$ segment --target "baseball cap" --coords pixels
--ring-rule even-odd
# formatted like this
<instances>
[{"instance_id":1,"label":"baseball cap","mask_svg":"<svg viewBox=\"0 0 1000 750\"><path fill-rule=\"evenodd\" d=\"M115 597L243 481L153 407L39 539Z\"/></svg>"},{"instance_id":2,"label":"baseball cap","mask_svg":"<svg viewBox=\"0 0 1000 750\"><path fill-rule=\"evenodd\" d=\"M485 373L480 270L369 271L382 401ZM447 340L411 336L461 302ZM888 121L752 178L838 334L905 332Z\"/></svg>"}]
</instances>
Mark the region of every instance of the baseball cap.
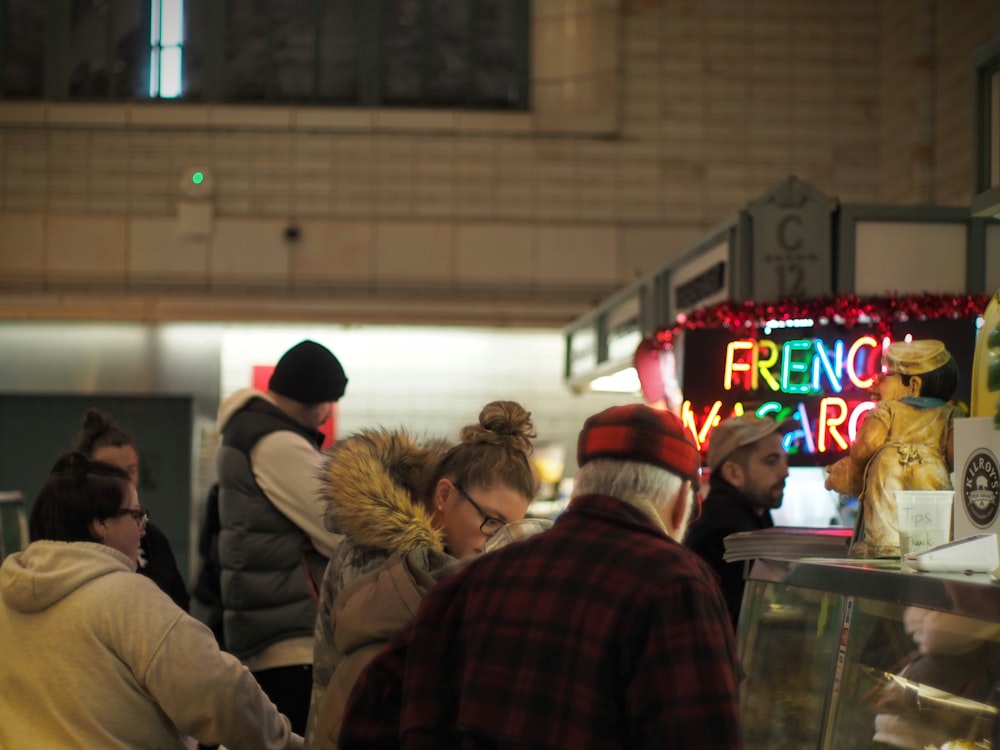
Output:
<instances>
[{"instance_id":1,"label":"baseball cap","mask_svg":"<svg viewBox=\"0 0 1000 750\"><path fill-rule=\"evenodd\" d=\"M697 483L701 464L701 456L692 438L679 418L671 412L652 408L643 404L631 404L611 407L587 419L579 435L577 450L577 464L582 467L589 461L599 458L607 458L652 464Z\"/></svg>"},{"instance_id":2,"label":"baseball cap","mask_svg":"<svg viewBox=\"0 0 1000 750\"><path fill-rule=\"evenodd\" d=\"M710 470L715 471L730 456L741 447L754 443L763 438L777 432L785 434L800 427L797 419L787 419L780 422L768 417L758 417L752 414L745 414L724 420L712 431L707 456L707 464Z\"/></svg>"}]
</instances>

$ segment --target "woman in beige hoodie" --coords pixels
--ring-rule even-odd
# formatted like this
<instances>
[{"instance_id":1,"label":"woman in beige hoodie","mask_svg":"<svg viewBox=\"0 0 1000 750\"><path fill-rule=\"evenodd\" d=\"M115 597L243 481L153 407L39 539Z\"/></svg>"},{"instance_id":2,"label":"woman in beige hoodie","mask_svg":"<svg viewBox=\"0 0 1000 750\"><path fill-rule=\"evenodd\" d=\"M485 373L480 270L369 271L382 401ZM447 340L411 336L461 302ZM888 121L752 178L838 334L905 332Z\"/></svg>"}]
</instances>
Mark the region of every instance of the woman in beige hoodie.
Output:
<instances>
[{"instance_id":1,"label":"woman in beige hoodie","mask_svg":"<svg viewBox=\"0 0 1000 750\"><path fill-rule=\"evenodd\" d=\"M204 743L259 750L294 750L303 744L239 660L220 651L210 630L176 606L149 578L136 574L139 546L148 518L125 471L74 452L59 460L33 506L30 521L31 542L24 551L7 556L0 569L0 641L4 646L0 667L0 746L6 750L49 748L101 748L106 750L142 748L183 749L185 735Z\"/></svg>"}]
</instances>

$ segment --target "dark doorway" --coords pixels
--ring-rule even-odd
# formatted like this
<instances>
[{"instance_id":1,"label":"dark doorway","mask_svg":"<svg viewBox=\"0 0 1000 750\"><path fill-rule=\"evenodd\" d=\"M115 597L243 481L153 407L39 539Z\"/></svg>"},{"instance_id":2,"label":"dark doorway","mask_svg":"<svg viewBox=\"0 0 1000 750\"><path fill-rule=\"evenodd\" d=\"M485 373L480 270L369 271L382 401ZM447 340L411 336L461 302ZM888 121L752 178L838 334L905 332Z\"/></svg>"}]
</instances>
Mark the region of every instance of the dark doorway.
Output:
<instances>
[{"instance_id":1,"label":"dark doorway","mask_svg":"<svg viewBox=\"0 0 1000 750\"><path fill-rule=\"evenodd\" d=\"M176 396L46 395L0 394L0 491L20 491L28 513L56 458L71 447L87 409L94 407L107 411L122 425L134 434L140 458L139 500L170 540L179 568L187 580L190 542L189 535L193 419L191 397Z\"/></svg>"}]
</instances>

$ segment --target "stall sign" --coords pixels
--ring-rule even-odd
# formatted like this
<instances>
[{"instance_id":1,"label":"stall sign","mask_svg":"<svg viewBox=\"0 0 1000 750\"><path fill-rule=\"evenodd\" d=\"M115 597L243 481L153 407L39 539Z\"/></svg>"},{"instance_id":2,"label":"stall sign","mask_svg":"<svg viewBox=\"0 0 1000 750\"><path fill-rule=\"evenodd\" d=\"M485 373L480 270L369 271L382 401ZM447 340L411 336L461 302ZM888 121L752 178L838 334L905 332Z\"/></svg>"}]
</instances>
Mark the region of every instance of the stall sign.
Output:
<instances>
[{"instance_id":1,"label":"stall sign","mask_svg":"<svg viewBox=\"0 0 1000 750\"><path fill-rule=\"evenodd\" d=\"M572 377L591 372L597 366L597 338L593 327L576 329L568 338L568 364L568 376Z\"/></svg>"},{"instance_id":2,"label":"stall sign","mask_svg":"<svg viewBox=\"0 0 1000 750\"><path fill-rule=\"evenodd\" d=\"M867 412L876 407L870 391L881 368L882 354L894 337L934 338L943 339L959 365L960 372L968 373L975 339L975 321L917 321L887 335L872 327L814 326L812 321L775 321L773 326L736 336L728 329L686 331L685 336L684 398L680 417L701 449L708 449L713 428L727 417L749 412L782 420L790 418L797 420L800 426L784 437L792 465L826 465L849 449ZM968 384L963 376L956 399L968 401Z\"/></svg>"},{"instance_id":3,"label":"stall sign","mask_svg":"<svg viewBox=\"0 0 1000 750\"><path fill-rule=\"evenodd\" d=\"M640 325L641 307L641 301L638 293L626 299L607 314L607 348L609 360L617 360L623 358L631 358L642 339L642 333Z\"/></svg>"},{"instance_id":4,"label":"stall sign","mask_svg":"<svg viewBox=\"0 0 1000 750\"><path fill-rule=\"evenodd\" d=\"M813 186L792 176L749 204L748 209L752 223L752 296L757 299L809 298L832 293L832 211L835 204Z\"/></svg>"},{"instance_id":5,"label":"stall sign","mask_svg":"<svg viewBox=\"0 0 1000 750\"><path fill-rule=\"evenodd\" d=\"M673 315L685 313L697 307L703 307L723 301L729 297L730 274L729 267L730 246L728 241L723 241L705 250L688 262L670 272L668 286L668 303Z\"/></svg>"},{"instance_id":6,"label":"stall sign","mask_svg":"<svg viewBox=\"0 0 1000 750\"><path fill-rule=\"evenodd\" d=\"M674 291L674 308L680 310L689 310L704 300L726 290L726 262L721 260L689 280L677 285Z\"/></svg>"}]
</instances>

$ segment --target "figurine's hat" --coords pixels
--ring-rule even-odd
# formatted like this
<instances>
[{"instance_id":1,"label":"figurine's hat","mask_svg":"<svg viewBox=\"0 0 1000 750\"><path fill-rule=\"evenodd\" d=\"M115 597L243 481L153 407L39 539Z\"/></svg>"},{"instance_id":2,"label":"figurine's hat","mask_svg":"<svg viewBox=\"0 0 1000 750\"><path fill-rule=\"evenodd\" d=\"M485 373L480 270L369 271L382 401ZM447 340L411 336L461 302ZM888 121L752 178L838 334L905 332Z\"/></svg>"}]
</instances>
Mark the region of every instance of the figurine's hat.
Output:
<instances>
[{"instance_id":1,"label":"figurine's hat","mask_svg":"<svg viewBox=\"0 0 1000 750\"><path fill-rule=\"evenodd\" d=\"M930 339L923 340L901 341L890 344L885 353L884 362L886 370L891 373L897 373L905 375L921 375L940 368L953 358L942 341Z\"/></svg>"}]
</instances>

